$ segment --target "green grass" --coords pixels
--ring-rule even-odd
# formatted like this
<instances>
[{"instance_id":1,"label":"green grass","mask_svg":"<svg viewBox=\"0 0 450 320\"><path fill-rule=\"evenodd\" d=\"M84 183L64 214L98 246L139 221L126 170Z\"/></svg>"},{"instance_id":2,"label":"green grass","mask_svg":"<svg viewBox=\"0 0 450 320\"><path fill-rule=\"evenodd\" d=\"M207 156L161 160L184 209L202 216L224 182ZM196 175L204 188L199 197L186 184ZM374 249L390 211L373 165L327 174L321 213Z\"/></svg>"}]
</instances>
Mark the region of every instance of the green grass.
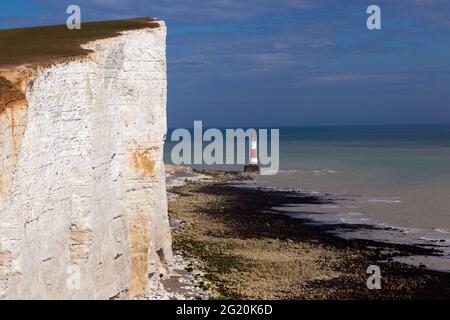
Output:
<instances>
[{"instance_id":1,"label":"green grass","mask_svg":"<svg viewBox=\"0 0 450 320\"><path fill-rule=\"evenodd\" d=\"M227 251L232 249L233 245L226 243L203 240L197 240L178 235L174 240L173 245L175 252L178 252L184 256L196 259L204 262L204 278L209 281L216 284L219 296L212 298L221 300L232 299L240 299L241 297L238 293L224 285L223 282L228 276L235 272L243 272L248 270L251 262L239 256L228 253ZM208 283L200 282L199 286L204 290L209 290L210 286ZM188 264L186 271L191 272L195 269Z\"/></svg>"},{"instance_id":2,"label":"green grass","mask_svg":"<svg viewBox=\"0 0 450 320\"><path fill-rule=\"evenodd\" d=\"M117 36L118 32L146 28L155 28L160 25L152 18L137 18L135 19L82 23L81 30L68 30L66 25L61 25L37 27L0 30L0 67L13 66L23 64L46 64L56 60L78 56L86 55L89 51L81 48L80 45L96 39L107 38Z\"/></svg>"},{"instance_id":3,"label":"green grass","mask_svg":"<svg viewBox=\"0 0 450 320\"><path fill-rule=\"evenodd\" d=\"M220 273L230 273L234 270L243 271L247 268L245 261L240 257L224 253L231 248L231 244L217 243L206 241L202 241L178 237L178 238L174 240L174 246L175 250L178 250L190 257L199 258L206 261L208 265L208 269Z\"/></svg>"}]
</instances>

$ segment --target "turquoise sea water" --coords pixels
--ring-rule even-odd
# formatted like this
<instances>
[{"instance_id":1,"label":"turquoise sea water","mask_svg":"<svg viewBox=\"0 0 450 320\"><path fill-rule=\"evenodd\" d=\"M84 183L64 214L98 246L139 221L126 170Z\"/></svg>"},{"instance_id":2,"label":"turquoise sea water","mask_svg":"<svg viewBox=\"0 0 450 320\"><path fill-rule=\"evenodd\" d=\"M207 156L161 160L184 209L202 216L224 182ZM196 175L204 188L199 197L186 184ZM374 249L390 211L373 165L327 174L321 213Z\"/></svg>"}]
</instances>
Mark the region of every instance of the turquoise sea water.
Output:
<instances>
[{"instance_id":1,"label":"turquoise sea water","mask_svg":"<svg viewBox=\"0 0 450 320\"><path fill-rule=\"evenodd\" d=\"M399 241L405 242L438 241L440 245L450 247L450 126L400 126L354 127L320 127L280 128L280 171L275 176L260 176L255 180L258 185L268 187L301 189L310 192L326 193L337 199L335 206L288 208L290 213L295 212L325 222L335 221L340 222L375 224L396 227L403 231ZM237 165L219 168L235 170ZM392 237L385 234L376 237ZM166 154L167 163L170 157Z\"/></svg>"},{"instance_id":2,"label":"turquoise sea water","mask_svg":"<svg viewBox=\"0 0 450 320\"><path fill-rule=\"evenodd\" d=\"M442 257L412 257L402 260L415 264L423 263L429 267L450 272L450 126L418 126L414 127L371 127L285 128L281 134L281 171L275 176L257 177L258 185L282 188L306 189L310 192L328 193L335 201L335 205L292 207L278 208L300 217L306 217L322 223L346 223L375 225L381 227L379 231L363 231L341 232L342 236L350 238L361 238L438 247L442 250ZM386 231L383 227L394 227Z\"/></svg>"},{"instance_id":3,"label":"turquoise sea water","mask_svg":"<svg viewBox=\"0 0 450 320\"><path fill-rule=\"evenodd\" d=\"M281 134L281 168L285 170L273 177L263 178L262 181L285 187L300 187L316 191L344 195L354 195L372 199L371 203L388 203L390 199L396 205L393 212L382 214L382 209L374 208L372 215L387 219L391 222L405 223L407 227L425 227L450 229L450 126L428 127L371 127L285 128Z\"/></svg>"},{"instance_id":4,"label":"turquoise sea water","mask_svg":"<svg viewBox=\"0 0 450 320\"><path fill-rule=\"evenodd\" d=\"M373 127L369 128L347 127L336 127L334 128L287 128L281 130L281 168L286 169L294 169L324 167L333 167L345 168L347 174L352 175L350 169L372 169L379 173L379 168L386 174L372 175L369 183L386 187L421 186L425 183L448 182L445 178L450 178L450 127Z\"/></svg>"}]
</instances>

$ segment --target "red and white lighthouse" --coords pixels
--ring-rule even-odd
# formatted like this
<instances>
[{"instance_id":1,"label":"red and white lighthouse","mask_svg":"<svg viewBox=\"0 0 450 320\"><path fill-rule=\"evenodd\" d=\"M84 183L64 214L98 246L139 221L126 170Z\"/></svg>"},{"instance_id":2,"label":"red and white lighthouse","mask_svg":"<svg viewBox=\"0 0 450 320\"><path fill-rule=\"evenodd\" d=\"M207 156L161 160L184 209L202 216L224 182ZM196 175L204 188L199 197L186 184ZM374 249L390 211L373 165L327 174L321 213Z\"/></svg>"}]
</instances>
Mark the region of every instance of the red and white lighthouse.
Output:
<instances>
[{"instance_id":1,"label":"red and white lighthouse","mask_svg":"<svg viewBox=\"0 0 450 320\"><path fill-rule=\"evenodd\" d=\"M257 144L257 137L254 133L251 137L250 146L250 164L245 166L244 168L244 172L249 173L258 173L259 171L258 159Z\"/></svg>"},{"instance_id":2,"label":"red and white lighthouse","mask_svg":"<svg viewBox=\"0 0 450 320\"><path fill-rule=\"evenodd\" d=\"M258 165L257 148L257 139L256 135L252 135L251 144L251 151L250 164L253 165Z\"/></svg>"}]
</instances>

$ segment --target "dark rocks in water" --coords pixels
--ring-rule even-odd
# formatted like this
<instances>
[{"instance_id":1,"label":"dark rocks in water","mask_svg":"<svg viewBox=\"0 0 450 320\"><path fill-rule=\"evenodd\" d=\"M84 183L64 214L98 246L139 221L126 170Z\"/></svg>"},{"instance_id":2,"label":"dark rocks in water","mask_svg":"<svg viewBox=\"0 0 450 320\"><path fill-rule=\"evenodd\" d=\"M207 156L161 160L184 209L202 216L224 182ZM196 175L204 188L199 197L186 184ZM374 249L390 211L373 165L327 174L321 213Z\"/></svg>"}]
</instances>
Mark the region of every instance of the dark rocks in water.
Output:
<instances>
[{"instance_id":1,"label":"dark rocks in water","mask_svg":"<svg viewBox=\"0 0 450 320\"><path fill-rule=\"evenodd\" d=\"M259 173L260 171L260 169L258 165L254 164L248 164L250 165L245 165L244 168L244 173Z\"/></svg>"}]
</instances>

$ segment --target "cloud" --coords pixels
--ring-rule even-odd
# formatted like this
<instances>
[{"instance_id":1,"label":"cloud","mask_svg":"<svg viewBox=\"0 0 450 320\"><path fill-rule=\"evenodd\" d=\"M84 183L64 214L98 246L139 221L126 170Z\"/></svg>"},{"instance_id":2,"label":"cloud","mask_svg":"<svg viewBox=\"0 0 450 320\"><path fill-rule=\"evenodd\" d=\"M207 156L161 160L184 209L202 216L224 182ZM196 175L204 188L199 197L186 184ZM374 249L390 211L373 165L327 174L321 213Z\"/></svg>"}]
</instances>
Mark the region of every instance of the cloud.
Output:
<instances>
[{"instance_id":1,"label":"cloud","mask_svg":"<svg viewBox=\"0 0 450 320\"><path fill-rule=\"evenodd\" d=\"M165 20L168 27L169 110L176 108L175 116L190 121L183 110L194 109L201 113L201 105L210 110L206 103L229 109L230 118L233 113L239 114L244 107L256 101L260 108L270 107L270 101L274 101L293 106L309 95L315 94L314 105L326 111L326 104L320 105L319 99L336 99L334 87L347 90L346 102L351 105L355 91L361 92L366 88L383 93L395 91L395 100L406 94L417 99L411 98L411 105L427 94L449 102L450 75L443 73L450 69L448 54L450 50L450 3L446 0L377 0L382 10L383 27L381 31L371 32L366 29L366 8L372 2L357 0L337 1L333 0L152 0L76 0L81 7L83 21L116 19L143 16L155 16ZM65 23L67 5L72 4L73 0L32 0L42 9L30 19L27 13L20 17L5 19L5 14L0 13L2 26L37 25ZM279 110L282 114L285 107L280 103Z\"/></svg>"},{"instance_id":2,"label":"cloud","mask_svg":"<svg viewBox=\"0 0 450 320\"><path fill-rule=\"evenodd\" d=\"M301 81L294 83L298 86L313 85L328 85L351 84L360 84L364 85L371 84L380 84L387 85L396 83L411 84L419 82L423 83L433 81L450 80L450 71L424 71L422 72L401 72L355 73L335 73L312 75L308 75Z\"/></svg>"},{"instance_id":3,"label":"cloud","mask_svg":"<svg viewBox=\"0 0 450 320\"><path fill-rule=\"evenodd\" d=\"M200 66L204 66L208 64L206 61L190 60L172 60L171 63L172 65L181 66L195 67Z\"/></svg>"},{"instance_id":4,"label":"cloud","mask_svg":"<svg viewBox=\"0 0 450 320\"><path fill-rule=\"evenodd\" d=\"M276 2L267 0L250 0L246 1L228 0L172 0L170 1L164 0L78 0L77 3L85 12L90 17L94 15L103 16L115 16L119 14L127 14L140 16L145 15L155 16L175 22L195 23L199 21L243 21L272 13L274 15L279 14L291 9L298 9L310 7L314 2L310 0L288 0ZM35 0L40 4L55 8L66 6L74 2L70 0Z\"/></svg>"},{"instance_id":5,"label":"cloud","mask_svg":"<svg viewBox=\"0 0 450 320\"><path fill-rule=\"evenodd\" d=\"M342 73L338 74L333 74L312 76L299 84L333 84L355 82L364 82L371 81L369 82L380 81L386 82L389 81L400 81L404 80L408 78L405 74L397 73L383 73L375 74L353 73Z\"/></svg>"}]
</instances>

